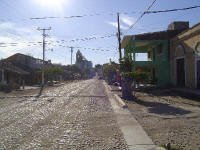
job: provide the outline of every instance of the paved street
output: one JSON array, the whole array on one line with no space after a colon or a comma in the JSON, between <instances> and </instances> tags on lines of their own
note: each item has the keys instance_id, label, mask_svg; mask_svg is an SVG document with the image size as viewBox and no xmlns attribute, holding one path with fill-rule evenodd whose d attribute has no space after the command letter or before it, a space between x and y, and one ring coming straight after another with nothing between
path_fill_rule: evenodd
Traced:
<instances>
[{"instance_id":1,"label":"paved street","mask_svg":"<svg viewBox=\"0 0 200 150\"><path fill-rule=\"evenodd\" d=\"M74 83L70 83L44 92L40 98L30 97L10 98L0 99L0 149L127 149L127 146L120 130L117 124L116 117L113 111L110 103L105 93L103 84L100 80L91 79L93 80L82 81Z\"/></svg>"}]
</instances>

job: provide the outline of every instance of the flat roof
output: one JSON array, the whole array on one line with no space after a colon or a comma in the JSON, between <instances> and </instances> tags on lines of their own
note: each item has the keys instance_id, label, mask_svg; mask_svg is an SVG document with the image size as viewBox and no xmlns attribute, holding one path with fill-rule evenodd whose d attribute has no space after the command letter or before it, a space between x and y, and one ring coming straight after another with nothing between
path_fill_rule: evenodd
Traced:
<instances>
[{"instance_id":1,"label":"flat roof","mask_svg":"<svg viewBox=\"0 0 200 150\"><path fill-rule=\"evenodd\" d=\"M168 40L174 37L183 31L184 31L183 29L181 30L169 30L154 32L142 33L144 34L130 35L124 36L123 40L122 41L122 48L125 48L130 40L134 41L141 40Z\"/></svg>"}]
</instances>

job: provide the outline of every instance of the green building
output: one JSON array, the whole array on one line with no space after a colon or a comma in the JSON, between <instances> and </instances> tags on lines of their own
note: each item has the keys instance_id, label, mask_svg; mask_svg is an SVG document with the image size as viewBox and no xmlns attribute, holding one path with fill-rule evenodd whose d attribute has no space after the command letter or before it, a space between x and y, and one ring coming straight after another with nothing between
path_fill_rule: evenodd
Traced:
<instances>
[{"instance_id":1,"label":"green building","mask_svg":"<svg viewBox=\"0 0 200 150\"><path fill-rule=\"evenodd\" d=\"M133 71L145 71L149 73L149 82L158 86L159 87L164 87L170 85L170 59L169 61L170 55L170 39L174 37L178 34L184 30L182 29L178 29L180 30L169 30L157 32L134 35L126 36L123 39L122 44L122 48L124 48L124 57L129 59L132 60L133 64ZM142 58L144 59L137 59L139 58L143 57Z\"/></svg>"}]
</instances>

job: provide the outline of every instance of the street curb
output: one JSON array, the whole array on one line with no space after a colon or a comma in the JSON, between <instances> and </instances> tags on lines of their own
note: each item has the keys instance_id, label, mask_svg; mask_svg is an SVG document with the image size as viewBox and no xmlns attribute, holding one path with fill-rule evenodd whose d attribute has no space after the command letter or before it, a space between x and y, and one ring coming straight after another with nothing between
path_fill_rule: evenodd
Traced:
<instances>
[{"instance_id":1,"label":"street curb","mask_svg":"<svg viewBox=\"0 0 200 150\"><path fill-rule=\"evenodd\" d=\"M109 101L110 101L112 108L115 113L117 118L117 122L121 131L122 131L124 138L127 144L129 150L164 150L164 148L157 146L156 146L152 140L147 134L142 127L133 116L128 109L124 109L120 106L123 104L125 104L120 97L109 90L109 87L105 81L104 80L103 84L105 88L105 92L107 93Z\"/></svg>"},{"instance_id":2,"label":"street curb","mask_svg":"<svg viewBox=\"0 0 200 150\"><path fill-rule=\"evenodd\" d=\"M112 91L112 88L107 84L106 84L109 90Z\"/></svg>"},{"instance_id":3,"label":"street curb","mask_svg":"<svg viewBox=\"0 0 200 150\"><path fill-rule=\"evenodd\" d=\"M115 98L117 99L119 103L122 107L123 108L128 108L128 105L116 94L114 94Z\"/></svg>"},{"instance_id":4,"label":"street curb","mask_svg":"<svg viewBox=\"0 0 200 150\"><path fill-rule=\"evenodd\" d=\"M128 105L126 104L125 103L118 95L113 93L113 94L115 98L118 102L119 105L123 108L128 108ZM109 92L112 92L112 88L104 81L104 84L106 88Z\"/></svg>"}]
</instances>

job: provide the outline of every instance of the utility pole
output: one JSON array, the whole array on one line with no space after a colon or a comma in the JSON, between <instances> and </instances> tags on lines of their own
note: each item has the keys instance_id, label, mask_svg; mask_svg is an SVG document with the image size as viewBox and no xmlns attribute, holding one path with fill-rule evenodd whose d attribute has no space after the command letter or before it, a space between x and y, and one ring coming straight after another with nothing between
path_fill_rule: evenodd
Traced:
<instances>
[{"instance_id":1,"label":"utility pole","mask_svg":"<svg viewBox=\"0 0 200 150\"><path fill-rule=\"evenodd\" d=\"M47 28L39 28L39 26L37 30L44 32L42 33L43 39L43 59L42 72L42 85L40 86L44 87L44 76L45 62L45 46L46 48L45 38L47 37L46 30L51 30L51 27Z\"/></svg>"},{"instance_id":2,"label":"utility pole","mask_svg":"<svg viewBox=\"0 0 200 150\"><path fill-rule=\"evenodd\" d=\"M120 63L122 59L121 46L121 37L120 24L120 18L119 13L117 13L117 17L118 27L118 32L117 37L118 35L118 40L119 48L118 46L119 54L119 61Z\"/></svg>"},{"instance_id":3,"label":"utility pole","mask_svg":"<svg viewBox=\"0 0 200 150\"><path fill-rule=\"evenodd\" d=\"M71 48L71 64L72 66L72 62L73 52L73 47L69 47Z\"/></svg>"}]
</instances>

